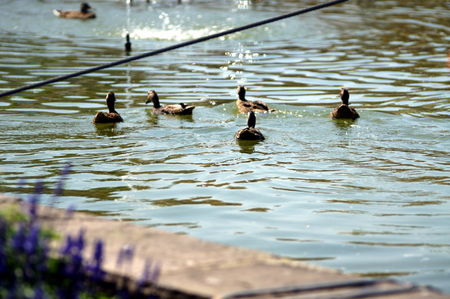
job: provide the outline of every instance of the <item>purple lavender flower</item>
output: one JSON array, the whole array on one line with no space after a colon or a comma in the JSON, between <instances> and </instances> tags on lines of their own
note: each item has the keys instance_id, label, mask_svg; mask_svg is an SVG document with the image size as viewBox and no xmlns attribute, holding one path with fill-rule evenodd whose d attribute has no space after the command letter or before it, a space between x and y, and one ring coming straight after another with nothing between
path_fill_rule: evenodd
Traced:
<instances>
[{"instance_id":1,"label":"purple lavender flower","mask_svg":"<svg viewBox=\"0 0 450 299\"><path fill-rule=\"evenodd\" d=\"M46 297L44 292L42 288L42 286L38 286L34 288L34 295L33 299L45 299Z\"/></svg>"},{"instance_id":2,"label":"purple lavender flower","mask_svg":"<svg viewBox=\"0 0 450 299\"><path fill-rule=\"evenodd\" d=\"M71 251L69 255L70 259L70 266L74 269L74 273L81 270L83 259L82 253L84 249L85 243L85 239L84 235L85 233L85 229L81 228L78 235L73 241Z\"/></svg>"},{"instance_id":3,"label":"purple lavender flower","mask_svg":"<svg viewBox=\"0 0 450 299\"><path fill-rule=\"evenodd\" d=\"M72 237L71 235L67 235L66 234L65 241L60 249L59 253L63 256L67 256L71 253L74 242L73 243Z\"/></svg>"},{"instance_id":4,"label":"purple lavender flower","mask_svg":"<svg viewBox=\"0 0 450 299\"><path fill-rule=\"evenodd\" d=\"M49 241L43 234L38 222L38 205L45 186L39 180L35 186L34 193L29 196L24 206L29 216L29 221L18 223L17 227L0 219L0 297L4 295L11 299L24 298L42 299L51 298L77 299L81 296L97 298L96 292L97 282L104 278L105 273L102 269L104 258L104 242L100 239L95 241L91 260L87 263L83 258L83 251L86 246L85 231L82 227L76 235L66 235L64 244L60 249L61 258L57 260L49 259ZM137 284L139 288L148 284L157 282L160 272L160 266L149 259L145 264L142 277ZM126 262L131 263L134 255L135 247L131 245L127 245L120 250L116 265L121 266ZM64 182L68 175L71 165L67 163L62 170L53 195L53 199L62 193ZM128 298L132 296L124 283L124 288L120 289L116 295L120 298ZM58 279L55 286L52 278L49 282L42 280L48 277L57 277ZM52 294L46 292L54 287L56 287ZM25 180L21 180L19 187L25 185ZM50 271L55 271L51 275L47 276ZM35 290L30 295L30 290ZM68 211L69 215L73 209Z\"/></svg>"},{"instance_id":5,"label":"purple lavender flower","mask_svg":"<svg viewBox=\"0 0 450 299\"><path fill-rule=\"evenodd\" d=\"M152 261L149 259L147 259L144 266L143 273L141 277L138 282L138 288L142 288L144 286L148 283L156 283L159 277L160 273L160 266L157 262L154 266L152 271Z\"/></svg>"},{"instance_id":6,"label":"purple lavender flower","mask_svg":"<svg viewBox=\"0 0 450 299\"><path fill-rule=\"evenodd\" d=\"M38 181L37 183L36 181L34 193L37 194L42 194L44 189L44 186L42 181Z\"/></svg>"},{"instance_id":7,"label":"purple lavender flower","mask_svg":"<svg viewBox=\"0 0 450 299\"><path fill-rule=\"evenodd\" d=\"M100 265L102 264L103 260L103 250L104 244L102 240L96 240L94 250L94 263Z\"/></svg>"},{"instance_id":8,"label":"purple lavender flower","mask_svg":"<svg viewBox=\"0 0 450 299\"><path fill-rule=\"evenodd\" d=\"M15 299L20 298L20 296L17 291L17 286L15 282L14 284L9 287L8 290L7 297L5 298L10 299Z\"/></svg>"},{"instance_id":9,"label":"purple lavender flower","mask_svg":"<svg viewBox=\"0 0 450 299\"><path fill-rule=\"evenodd\" d=\"M6 253L7 239L6 231L7 229L6 225L7 225L5 221L0 217L0 277L8 270L7 263L7 257Z\"/></svg>"},{"instance_id":10,"label":"purple lavender flower","mask_svg":"<svg viewBox=\"0 0 450 299\"><path fill-rule=\"evenodd\" d=\"M6 220L5 222L1 216L0 217L0 248L6 246L7 236L7 225Z\"/></svg>"},{"instance_id":11,"label":"purple lavender flower","mask_svg":"<svg viewBox=\"0 0 450 299\"><path fill-rule=\"evenodd\" d=\"M152 283L157 283L158 280L160 275L161 269L161 267L159 263L157 262L154 266L153 271L150 276L149 279Z\"/></svg>"},{"instance_id":12,"label":"purple lavender flower","mask_svg":"<svg viewBox=\"0 0 450 299\"><path fill-rule=\"evenodd\" d=\"M40 260L38 261L37 270L39 273L43 273L48 270L47 264L49 255L49 251L50 249L47 240L46 240L40 244Z\"/></svg>"},{"instance_id":13,"label":"purple lavender flower","mask_svg":"<svg viewBox=\"0 0 450 299\"><path fill-rule=\"evenodd\" d=\"M83 252L85 242L84 237L84 230L80 229L78 236L74 236L66 235L66 239L65 243L60 250L62 257L58 269L59 275L63 278L64 284L60 285L58 292L58 298L78 298L79 293L82 288L82 284L84 275L83 260L82 252Z\"/></svg>"},{"instance_id":14,"label":"purple lavender flower","mask_svg":"<svg viewBox=\"0 0 450 299\"><path fill-rule=\"evenodd\" d=\"M142 288L146 283L148 283L151 273L151 265L152 263L150 259L147 259L144 266L143 272L140 279L138 281L138 288Z\"/></svg>"},{"instance_id":15,"label":"purple lavender flower","mask_svg":"<svg viewBox=\"0 0 450 299\"><path fill-rule=\"evenodd\" d=\"M134 255L135 246L129 244L122 247L119 252L116 264L116 267L121 267L124 262L129 262L130 264L132 260Z\"/></svg>"},{"instance_id":16,"label":"purple lavender flower","mask_svg":"<svg viewBox=\"0 0 450 299\"><path fill-rule=\"evenodd\" d=\"M95 281L101 280L102 279L104 275L104 271L102 270L103 258L103 252L104 244L102 240L96 240L94 247L94 252L93 257L91 263L87 268L88 270L91 274L91 278Z\"/></svg>"},{"instance_id":17,"label":"purple lavender flower","mask_svg":"<svg viewBox=\"0 0 450 299\"><path fill-rule=\"evenodd\" d=\"M39 239L40 227L36 225L33 225L30 230L24 241L23 246L24 248L24 252L29 255L34 254L39 248L38 249L39 243Z\"/></svg>"},{"instance_id":18,"label":"purple lavender flower","mask_svg":"<svg viewBox=\"0 0 450 299\"><path fill-rule=\"evenodd\" d=\"M81 251L84 249L85 243L85 239L84 234L85 236L85 230L84 228L80 228L78 236L74 241L75 241L74 245L75 245L76 250Z\"/></svg>"},{"instance_id":19,"label":"purple lavender flower","mask_svg":"<svg viewBox=\"0 0 450 299\"><path fill-rule=\"evenodd\" d=\"M28 213L30 217L30 223L34 223L36 221L37 215L37 211L39 200L44 188L42 183L43 182L39 181L35 184L35 189L33 194L29 197L28 202Z\"/></svg>"},{"instance_id":20,"label":"purple lavender flower","mask_svg":"<svg viewBox=\"0 0 450 299\"><path fill-rule=\"evenodd\" d=\"M128 290L124 288L124 289L119 290L117 294L117 297L121 299L128 299L130 298L130 294Z\"/></svg>"},{"instance_id":21,"label":"purple lavender flower","mask_svg":"<svg viewBox=\"0 0 450 299\"><path fill-rule=\"evenodd\" d=\"M25 225L22 223L20 223L18 228L16 232L14 234L12 238L12 248L18 252L22 252L23 250L23 245L25 240L26 234Z\"/></svg>"},{"instance_id":22,"label":"purple lavender flower","mask_svg":"<svg viewBox=\"0 0 450 299\"><path fill-rule=\"evenodd\" d=\"M60 196L62 193L64 185L64 183L69 173L70 173L71 165L70 163L67 163L63 168L60 173L60 177L55 188L53 196L56 197Z\"/></svg>"}]
</instances>

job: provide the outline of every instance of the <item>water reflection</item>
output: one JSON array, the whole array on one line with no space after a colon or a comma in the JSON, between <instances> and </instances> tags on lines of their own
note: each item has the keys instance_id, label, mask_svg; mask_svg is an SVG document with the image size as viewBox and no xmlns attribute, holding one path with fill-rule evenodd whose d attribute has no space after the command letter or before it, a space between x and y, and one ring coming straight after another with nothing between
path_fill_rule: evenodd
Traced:
<instances>
[{"instance_id":1,"label":"water reflection","mask_svg":"<svg viewBox=\"0 0 450 299\"><path fill-rule=\"evenodd\" d=\"M348 119L333 119L332 121L336 127L336 128L341 129L342 129L344 133L347 133L347 130L353 126L359 120L355 119L356 120Z\"/></svg>"},{"instance_id":2,"label":"water reflection","mask_svg":"<svg viewBox=\"0 0 450 299\"><path fill-rule=\"evenodd\" d=\"M240 152L243 153L249 154L253 154L255 150L255 146L261 142L263 142L259 140L236 140L236 142L239 146L240 148Z\"/></svg>"},{"instance_id":3,"label":"water reflection","mask_svg":"<svg viewBox=\"0 0 450 299\"><path fill-rule=\"evenodd\" d=\"M146 115L147 113L147 122L151 124L151 125L158 126L159 120L160 115L156 114L152 112L150 111L152 110L147 110Z\"/></svg>"},{"instance_id":4,"label":"water reflection","mask_svg":"<svg viewBox=\"0 0 450 299\"><path fill-rule=\"evenodd\" d=\"M115 123L102 123L98 124L93 124L94 127L95 125L96 133L99 136L110 137L119 136L124 134L123 130L119 129L117 124Z\"/></svg>"},{"instance_id":5,"label":"water reflection","mask_svg":"<svg viewBox=\"0 0 450 299\"><path fill-rule=\"evenodd\" d=\"M147 117L147 122L153 125L154 126L158 126L160 121L160 118L164 119L179 120L179 123L182 128L184 122L193 123L195 122L195 118L191 115L180 115L164 114L164 115L153 113L151 109L148 109L146 113Z\"/></svg>"},{"instance_id":6,"label":"water reflection","mask_svg":"<svg viewBox=\"0 0 450 299\"><path fill-rule=\"evenodd\" d=\"M240 203L232 202L226 202L214 199L211 197L193 197L195 198L185 199L175 199L175 198L156 200L152 201L152 204L158 206L162 206L166 207L170 206L187 205L200 205L223 206L238 206L242 205Z\"/></svg>"}]
</instances>

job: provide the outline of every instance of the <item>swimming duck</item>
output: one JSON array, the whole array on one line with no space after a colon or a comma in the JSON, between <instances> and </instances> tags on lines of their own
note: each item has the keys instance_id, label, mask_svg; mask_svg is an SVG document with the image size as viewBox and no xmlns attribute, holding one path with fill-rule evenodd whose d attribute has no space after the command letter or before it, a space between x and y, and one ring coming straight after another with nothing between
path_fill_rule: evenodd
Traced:
<instances>
[{"instance_id":1,"label":"swimming duck","mask_svg":"<svg viewBox=\"0 0 450 299\"><path fill-rule=\"evenodd\" d=\"M63 18L76 19L89 19L94 18L96 17L95 13L91 11L91 6L87 3L83 2L82 4L81 2L80 10L78 11L65 11L54 9L53 12L56 16Z\"/></svg>"},{"instance_id":2,"label":"swimming duck","mask_svg":"<svg viewBox=\"0 0 450 299\"><path fill-rule=\"evenodd\" d=\"M112 91L107 94L106 101L109 111L110 112L97 112L93 120L93 123L108 123L123 122L123 120L119 113L115 110L115 102L116 100L115 95Z\"/></svg>"},{"instance_id":3,"label":"swimming duck","mask_svg":"<svg viewBox=\"0 0 450 299\"><path fill-rule=\"evenodd\" d=\"M189 106L184 103L161 106L160 104L158 95L155 90L151 90L149 91L148 92L147 99L145 103L153 102L154 107L152 111L154 112L152 113L163 114L167 114L186 115L190 115L195 107L196 106Z\"/></svg>"},{"instance_id":4,"label":"swimming duck","mask_svg":"<svg viewBox=\"0 0 450 299\"><path fill-rule=\"evenodd\" d=\"M249 101L245 99L246 88L243 86L238 86L237 90L238 96L238 100L237 98L236 104L240 113L247 113L251 111L258 112L269 112L269 108L264 102L260 101Z\"/></svg>"},{"instance_id":5,"label":"swimming duck","mask_svg":"<svg viewBox=\"0 0 450 299\"><path fill-rule=\"evenodd\" d=\"M335 108L334 109L330 114L331 118L336 119L351 119L355 120L355 119L359 118L359 115L354 108L349 106L349 93L348 89L344 88L340 88L340 95L342 102L342 104Z\"/></svg>"},{"instance_id":6,"label":"swimming duck","mask_svg":"<svg viewBox=\"0 0 450 299\"><path fill-rule=\"evenodd\" d=\"M247 128L242 129L237 132L235 136L236 139L241 140L263 140L265 139L263 135L259 130L255 128L256 122L256 117L254 112L250 111L248 115L248 117Z\"/></svg>"},{"instance_id":7,"label":"swimming duck","mask_svg":"<svg viewBox=\"0 0 450 299\"><path fill-rule=\"evenodd\" d=\"M131 51L132 48L131 47L130 36L127 32L126 37L125 50L127 53Z\"/></svg>"}]
</instances>

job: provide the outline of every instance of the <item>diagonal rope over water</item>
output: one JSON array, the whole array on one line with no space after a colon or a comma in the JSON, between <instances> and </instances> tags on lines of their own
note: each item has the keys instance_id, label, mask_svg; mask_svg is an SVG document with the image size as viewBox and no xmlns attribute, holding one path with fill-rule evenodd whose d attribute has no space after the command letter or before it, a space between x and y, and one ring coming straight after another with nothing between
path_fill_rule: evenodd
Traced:
<instances>
[{"instance_id":1,"label":"diagonal rope over water","mask_svg":"<svg viewBox=\"0 0 450 299\"><path fill-rule=\"evenodd\" d=\"M220 37L256 27L288 18L309 12L335 5L348 1L349 0L335 0L329 2L313 6L275 17L266 19L242 26L220 32L170 46L156 50L148 52L122 59L109 63L90 68L77 72L53 78L4 92L0 94L1 97L40 87L46 85L97 71L133 61L177 49Z\"/></svg>"}]
</instances>

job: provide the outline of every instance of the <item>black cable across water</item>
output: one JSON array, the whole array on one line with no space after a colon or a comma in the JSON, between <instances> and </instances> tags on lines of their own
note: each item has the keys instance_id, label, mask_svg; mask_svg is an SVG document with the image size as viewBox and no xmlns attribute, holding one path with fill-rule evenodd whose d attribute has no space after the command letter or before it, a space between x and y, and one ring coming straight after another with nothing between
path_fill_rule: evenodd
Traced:
<instances>
[{"instance_id":1,"label":"black cable across water","mask_svg":"<svg viewBox=\"0 0 450 299\"><path fill-rule=\"evenodd\" d=\"M4 92L0 93L0 97L10 95L27 90L32 89L60 81L83 75L129 62L143 58L159 54L191 45L234 33L270 23L309 12L317 10L338 4L348 1L349 0L335 0L329 2L317 5L307 8L299 10L286 14L253 23L227 30L195 39L152 51L133 56L102 65L90 68L77 72L62 76L57 77L25 86Z\"/></svg>"}]
</instances>

